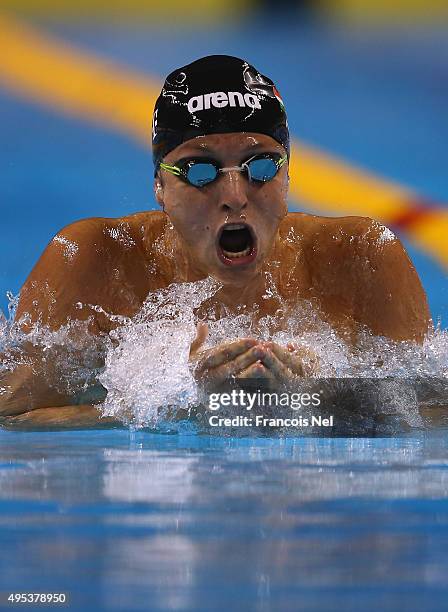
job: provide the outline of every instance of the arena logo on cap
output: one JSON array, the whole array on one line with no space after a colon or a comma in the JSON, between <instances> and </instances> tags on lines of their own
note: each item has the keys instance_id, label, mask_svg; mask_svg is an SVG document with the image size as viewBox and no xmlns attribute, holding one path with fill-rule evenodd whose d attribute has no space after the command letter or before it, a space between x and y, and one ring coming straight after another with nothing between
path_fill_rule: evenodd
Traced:
<instances>
[{"instance_id":1,"label":"arena logo on cap","mask_svg":"<svg viewBox=\"0 0 448 612\"><path fill-rule=\"evenodd\" d=\"M256 95L249 93L242 94L241 92L214 92L192 97L188 100L188 109L191 114L204 110L208 110L212 107L221 108L228 106L233 107L248 107L254 109L261 109L260 100Z\"/></svg>"}]
</instances>

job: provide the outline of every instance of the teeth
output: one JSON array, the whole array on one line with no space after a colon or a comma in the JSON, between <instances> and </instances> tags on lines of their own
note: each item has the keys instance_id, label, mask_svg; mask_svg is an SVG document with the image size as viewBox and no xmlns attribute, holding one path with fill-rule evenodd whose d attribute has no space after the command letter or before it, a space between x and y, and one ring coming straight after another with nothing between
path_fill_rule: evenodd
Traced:
<instances>
[{"instance_id":1,"label":"teeth","mask_svg":"<svg viewBox=\"0 0 448 612\"><path fill-rule=\"evenodd\" d=\"M229 230L233 230L244 229L246 226L243 224L229 224L224 227L224 231Z\"/></svg>"},{"instance_id":2,"label":"teeth","mask_svg":"<svg viewBox=\"0 0 448 612\"><path fill-rule=\"evenodd\" d=\"M244 250L245 251L237 252L229 252L223 249L222 251L225 257L231 259L239 258L248 256L251 252L251 248L249 247Z\"/></svg>"}]
</instances>

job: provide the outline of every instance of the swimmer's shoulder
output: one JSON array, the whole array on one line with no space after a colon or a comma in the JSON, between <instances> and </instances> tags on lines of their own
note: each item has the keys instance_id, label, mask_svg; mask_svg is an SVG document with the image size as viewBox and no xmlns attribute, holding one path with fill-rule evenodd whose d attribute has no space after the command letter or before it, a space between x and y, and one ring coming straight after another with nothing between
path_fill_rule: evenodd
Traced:
<instances>
[{"instance_id":1,"label":"swimmer's shoulder","mask_svg":"<svg viewBox=\"0 0 448 612\"><path fill-rule=\"evenodd\" d=\"M77 272L84 276L88 270L97 271L103 270L106 274L117 266L132 276L138 275L142 270L146 268L151 258L151 254L159 238L163 236L168 223L168 219L165 213L157 211L147 211L116 218L93 217L80 220L66 226L52 239L41 257L46 264L50 259L53 266L65 268L72 275Z\"/></svg>"},{"instance_id":2,"label":"swimmer's shoulder","mask_svg":"<svg viewBox=\"0 0 448 612\"><path fill-rule=\"evenodd\" d=\"M280 234L282 239L295 244L303 251L313 251L313 262L319 263L321 259L337 261L342 258L353 256L353 264L356 265L357 261L356 256L369 256L372 261L393 255L399 259L405 259L406 263L410 263L405 251L399 239L391 230L381 223L369 217L358 216L329 217L297 212L293 212L288 214L282 222L280 228Z\"/></svg>"},{"instance_id":3,"label":"swimmer's shoulder","mask_svg":"<svg viewBox=\"0 0 448 612\"><path fill-rule=\"evenodd\" d=\"M346 276L352 283L352 277L355 273L361 278L374 273L390 270L399 273L405 271L415 275L415 270L400 240L391 230L381 223L371 218L362 216L327 217L295 212L287 214L281 225L281 237L289 242L293 242L302 253L304 259L312 267L315 274L338 274L342 281Z\"/></svg>"},{"instance_id":4,"label":"swimmer's shoulder","mask_svg":"<svg viewBox=\"0 0 448 612\"><path fill-rule=\"evenodd\" d=\"M135 237L139 240L141 240L146 243L151 244L159 238L164 233L169 222L168 216L164 212L155 210L156 211L148 211L138 212L118 219L119 222L127 224Z\"/></svg>"},{"instance_id":5,"label":"swimmer's shoulder","mask_svg":"<svg viewBox=\"0 0 448 612\"><path fill-rule=\"evenodd\" d=\"M326 217L301 213L289 213L281 225L281 235L294 238L295 247L301 255L297 260L306 270L314 291L318 293L322 301L334 306L340 303L355 321L368 327L377 335L385 335L397 340L412 339L421 340L431 326L431 319L425 293L418 275L399 238L388 228L376 220L363 216Z\"/></svg>"},{"instance_id":6,"label":"swimmer's shoulder","mask_svg":"<svg viewBox=\"0 0 448 612\"><path fill-rule=\"evenodd\" d=\"M69 265L73 272L75 267L80 270L84 267L91 267L98 263L112 265L118 260L122 266L130 262L133 268L138 268L139 264L145 267L148 254L159 237L163 235L167 222L167 217L164 213L157 211L145 211L126 216L114 218L102 217L85 218L72 223L61 229L52 239L43 254L44 259L51 258L56 265Z\"/></svg>"},{"instance_id":7,"label":"swimmer's shoulder","mask_svg":"<svg viewBox=\"0 0 448 612\"><path fill-rule=\"evenodd\" d=\"M358 216L328 217L298 212L291 212L283 220L279 229L284 252L292 252L300 268L307 272L314 284L326 289L332 284L332 279L337 279L336 290L345 291L345 284L353 284L353 275L365 274L366 268L382 255L376 252L398 241L392 232L379 223L370 218Z\"/></svg>"},{"instance_id":8,"label":"swimmer's shoulder","mask_svg":"<svg viewBox=\"0 0 448 612\"><path fill-rule=\"evenodd\" d=\"M129 250L142 247L145 243L151 244L163 233L167 224L167 217L165 213L158 211L144 211L121 217L94 217L81 219L66 226L60 230L53 239L52 242L63 244L64 239L74 241L81 248L92 251L99 248L116 248L122 250Z\"/></svg>"},{"instance_id":9,"label":"swimmer's shoulder","mask_svg":"<svg viewBox=\"0 0 448 612\"><path fill-rule=\"evenodd\" d=\"M322 216L299 212L290 212L283 220L280 227L281 234L285 236L292 231L298 238L310 245L343 244L353 245L355 239L364 238L367 244L374 244L381 238L383 242L397 240L390 230L380 223L369 217L361 216L350 216L332 217Z\"/></svg>"},{"instance_id":10,"label":"swimmer's shoulder","mask_svg":"<svg viewBox=\"0 0 448 612\"><path fill-rule=\"evenodd\" d=\"M153 284L159 285L157 274L149 275L146 242L150 243L161 234L166 223L166 215L157 211L150 211L117 218L92 217L80 220L66 226L53 237L31 272L22 288L17 316L27 312L33 320L40 319L57 327L68 318L83 318L83 311L76 308L78 303L96 304L109 312L122 314L127 316L138 310Z\"/></svg>"}]
</instances>

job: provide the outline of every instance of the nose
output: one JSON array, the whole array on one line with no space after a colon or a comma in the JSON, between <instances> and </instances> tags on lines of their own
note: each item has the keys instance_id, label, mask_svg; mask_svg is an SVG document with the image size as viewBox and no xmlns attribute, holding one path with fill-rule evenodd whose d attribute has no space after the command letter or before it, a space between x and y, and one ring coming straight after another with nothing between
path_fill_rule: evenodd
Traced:
<instances>
[{"instance_id":1,"label":"nose","mask_svg":"<svg viewBox=\"0 0 448 612\"><path fill-rule=\"evenodd\" d=\"M248 203L247 194L247 178L238 170L229 170L222 174L218 182L219 186L219 205L226 213L239 212L245 209Z\"/></svg>"}]
</instances>

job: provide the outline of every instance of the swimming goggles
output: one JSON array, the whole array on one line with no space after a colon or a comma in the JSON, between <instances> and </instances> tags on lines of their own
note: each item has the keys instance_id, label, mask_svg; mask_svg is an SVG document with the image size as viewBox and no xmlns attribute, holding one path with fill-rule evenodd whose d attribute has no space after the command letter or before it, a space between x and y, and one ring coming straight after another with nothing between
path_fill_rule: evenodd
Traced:
<instances>
[{"instance_id":1,"label":"swimming goggles","mask_svg":"<svg viewBox=\"0 0 448 612\"><path fill-rule=\"evenodd\" d=\"M178 177L185 182L196 187L202 187L214 181L218 178L220 173L232 171L237 171L245 173L250 181L262 183L268 182L274 178L281 167L287 161L287 156L282 157L279 153L264 153L253 156L239 166L231 167L221 167L215 160L202 157L184 159L178 162L174 165L160 163L160 168Z\"/></svg>"}]
</instances>

